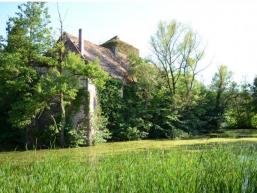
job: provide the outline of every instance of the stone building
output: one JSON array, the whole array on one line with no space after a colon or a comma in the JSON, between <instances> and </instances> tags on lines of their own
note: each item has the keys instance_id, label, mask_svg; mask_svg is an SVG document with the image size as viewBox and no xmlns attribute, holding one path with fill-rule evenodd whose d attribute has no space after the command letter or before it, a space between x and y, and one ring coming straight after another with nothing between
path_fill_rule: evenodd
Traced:
<instances>
[{"instance_id":1,"label":"stone building","mask_svg":"<svg viewBox=\"0 0 257 193\"><path fill-rule=\"evenodd\" d=\"M128 80L128 62L127 58L129 54L133 53L134 54L139 55L139 50L131 45L121 40L116 36L102 44L98 45L84 39L82 35L82 31L80 28L78 36L74 36L68 33L64 33L65 47L69 50L73 52L80 54L83 59L87 61L92 61L98 59L100 63L100 65L112 78L121 80L124 83ZM85 129L86 137L86 141L89 146L94 142L95 132L96 132L92 122L93 122L93 115L96 109L97 101L97 91L95 85L89 80L81 80L81 94L78 100L79 100L78 107L75 109L71 110L70 121L73 128L80 129Z\"/></svg>"}]
</instances>

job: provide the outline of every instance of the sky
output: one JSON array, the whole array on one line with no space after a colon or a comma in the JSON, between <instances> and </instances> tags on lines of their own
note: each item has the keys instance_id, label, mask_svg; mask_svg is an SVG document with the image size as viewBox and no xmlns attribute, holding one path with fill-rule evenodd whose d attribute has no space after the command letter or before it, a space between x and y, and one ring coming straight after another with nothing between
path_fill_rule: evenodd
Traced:
<instances>
[{"instance_id":1,"label":"sky","mask_svg":"<svg viewBox=\"0 0 257 193\"><path fill-rule=\"evenodd\" d=\"M150 37L156 32L159 21L170 21L175 20L191 27L194 32L198 33L201 39L202 45L205 49L205 55L198 68L206 68L197 78L209 84L214 73L216 72L219 65L224 64L232 71L234 80L239 83L246 80L251 83L257 74L257 0L93 0L86 0L84 1L59 1L59 5L64 21L64 30L77 36L79 27L83 29L84 38L97 44L103 43L105 41L116 35L121 39L133 45L139 49L141 57L149 57L152 55L150 43ZM0 2L0 34L5 35L6 22L17 10L17 5L23 2ZM55 31L58 32L58 18L56 1L52 1L47 3L52 20L52 25Z\"/></svg>"}]
</instances>

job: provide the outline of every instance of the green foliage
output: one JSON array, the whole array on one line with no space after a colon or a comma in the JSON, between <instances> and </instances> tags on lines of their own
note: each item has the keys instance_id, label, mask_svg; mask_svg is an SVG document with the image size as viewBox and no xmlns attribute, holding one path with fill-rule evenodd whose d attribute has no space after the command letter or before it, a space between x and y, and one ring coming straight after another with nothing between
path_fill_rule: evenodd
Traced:
<instances>
[{"instance_id":1,"label":"green foliage","mask_svg":"<svg viewBox=\"0 0 257 193\"><path fill-rule=\"evenodd\" d=\"M6 45L4 45L1 53L0 66L1 76L0 81L1 89L0 105L3 112L1 115L2 119L1 125L4 127L11 128L10 130L16 129L17 133L20 133L19 128L23 128L27 125L31 123L31 118L37 110L41 104L36 104L33 98L35 87L38 81L39 77L33 65L47 62L49 58L44 55L51 45L51 38L50 33L51 29L48 27L49 21L49 16L44 3L33 2L29 2L19 6L15 17L10 17L7 26L7 36ZM29 134L26 129L26 136L30 135ZM26 142L30 143L27 137Z\"/></svg>"},{"instance_id":2,"label":"green foliage","mask_svg":"<svg viewBox=\"0 0 257 193\"><path fill-rule=\"evenodd\" d=\"M76 130L75 128L71 128L66 121L67 117L66 108L76 99L78 91L81 87L80 82L81 77L84 80L90 77L92 81L96 83L96 86L100 88L104 86L107 76L105 72L101 69L100 69L98 61L90 62L86 64L79 55L71 52L67 52L67 53L63 58L61 63L57 54L57 58L53 58L56 62L51 65L47 73L41 77L39 84L37 85L37 89L40 100L36 103L42 103L46 105L44 109L50 109L50 111L53 111L51 105L57 105L53 101L61 96L64 97L60 100L63 102L59 105L63 105L64 111L59 115L51 115L54 120L54 124L58 127L59 133L63 132L67 134L67 140L63 139L59 141L66 140L65 143L76 146L85 143L85 131ZM57 45L57 52L63 50L62 47ZM82 126L85 130L86 125ZM64 142L60 142L62 145Z\"/></svg>"},{"instance_id":3,"label":"green foliage","mask_svg":"<svg viewBox=\"0 0 257 193\"><path fill-rule=\"evenodd\" d=\"M199 41L197 34L192 31L190 27L181 24L174 21L169 22L160 22L157 29L156 33L151 37L151 44L155 58L154 59L157 66L163 71L165 83L169 90L171 95L175 95L178 90L178 84L182 83L186 90L185 93L187 98L190 97L190 92L192 91L194 83L196 76L199 72L198 66L198 62L202 59L204 51L201 47Z\"/></svg>"},{"instance_id":4,"label":"green foliage","mask_svg":"<svg viewBox=\"0 0 257 193\"><path fill-rule=\"evenodd\" d=\"M65 129L66 133L66 144L67 144L71 147L77 147L85 144L85 131L81 130L77 130L74 128L70 127L66 127Z\"/></svg>"},{"instance_id":5,"label":"green foliage","mask_svg":"<svg viewBox=\"0 0 257 193\"><path fill-rule=\"evenodd\" d=\"M83 71L82 71L84 76L89 78L96 86L99 90L104 88L106 81L110 78L107 72L103 70L100 66L100 63L98 59L94 60L96 61L88 62L85 66Z\"/></svg>"},{"instance_id":6,"label":"green foliage","mask_svg":"<svg viewBox=\"0 0 257 193\"><path fill-rule=\"evenodd\" d=\"M184 130L174 128L172 131L173 138L176 139L186 139L190 138L190 137L189 133L182 131Z\"/></svg>"},{"instance_id":7,"label":"green foliage","mask_svg":"<svg viewBox=\"0 0 257 193\"><path fill-rule=\"evenodd\" d=\"M144 137L147 137L143 135L142 134L136 127L131 128L133 127L128 127L126 130L126 132L124 132L124 138L130 140L137 140Z\"/></svg>"},{"instance_id":8,"label":"green foliage","mask_svg":"<svg viewBox=\"0 0 257 193\"><path fill-rule=\"evenodd\" d=\"M103 143L107 141L107 140L111 138L111 134L107 128L108 120L103 114L101 109L98 105L94 113L93 122L93 126L96 130L95 139L95 143Z\"/></svg>"},{"instance_id":9,"label":"green foliage","mask_svg":"<svg viewBox=\"0 0 257 193\"><path fill-rule=\"evenodd\" d=\"M252 89L252 107L253 107L255 112L257 112L257 77L255 77L253 82Z\"/></svg>"},{"instance_id":10,"label":"green foliage","mask_svg":"<svg viewBox=\"0 0 257 193\"><path fill-rule=\"evenodd\" d=\"M105 87L103 89L99 89L98 91L99 97L99 101L101 105L102 110L105 116L107 117L108 121L107 127L111 132L113 137L117 136L119 132L120 131L116 129L119 128L120 124L119 122L123 120L123 118L121 114L123 107L121 92L122 83L116 80L111 79L106 82L106 83Z\"/></svg>"},{"instance_id":11,"label":"green foliage","mask_svg":"<svg viewBox=\"0 0 257 193\"><path fill-rule=\"evenodd\" d=\"M50 21L50 16L44 2L28 2L18 6L18 12L16 13L16 17L11 17L7 23L7 35L8 33L6 50L9 52L15 53L17 52L21 54L23 58L27 62L31 63L44 62L47 58L43 56L48 50L52 46L51 33L51 28L49 27Z\"/></svg>"},{"instance_id":12,"label":"green foliage","mask_svg":"<svg viewBox=\"0 0 257 193\"><path fill-rule=\"evenodd\" d=\"M253 127L257 129L257 114L256 114L252 117L251 122L252 127Z\"/></svg>"},{"instance_id":13,"label":"green foliage","mask_svg":"<svg viewBox=\"0 0 257 193\"><path fill-rule=\"evenodd\" d=\"M218 69L218 70L214 75L211 86L211 88L210 88L213 93L213 110L214 120L213 124L217 127L215 128L220 128L221 125L224 120L224 114L229 104L231 99L236 95L236 88L237 84L232 81L232 74L225 65L221 65Z\"/></svg>"},{"instance_id":14,"label":"green foliage","mask_svg":"<svg viewBox=\"0 0 257 193\"><path fill-rule=\"evenodd\" d=\"M172 138L179 137L179 132L174 132L181 129L180 125L183 123L178 119L179 114L174 113L173 103L172 103L168 94L168 89L163 84L164 80L157 67L142 59L137 56L133 55L129 57L130 65L130 72L129 77L132 82L123 86L121 82L113 80L108 81L105 89L101 90L100 95L100 100L102 109L109 121L107 127L111 130L113 140L130 140L149 137L152 138Z\"/></svg>"},{"instance_id":15,"label":"green foliage","mask_svg":"<svg viewBox=\"0 0 257 193\"><path fill-rule=\"evenodd\" d=\"M250 85L244 82L238 90L230 100L227 110L225 114L225 118L229 121L227 121L228 127L233 128L250 128L252 127L251 122L251 118L253 115L252 99L250 91Z\"/></svg>"},{"instance_id":16,"label":"green foliage","mask_svg":"<svg viewBox=\"0 0 257 193\"><path fill-rule=\"evenodd\" d=\"M204 51L201 47L201 43L197 34L193 32L191 28L176 22L176 20L168 23L161 21L156 32L151 38L151 44L153 49L153 53L155 57L154 60L159 69L162 80L159 84L165 87L165 95L158 99L158 102L162 104L165 108L164 111L159 118L164 123L159 123L157 127L159 131L158 133L163 132L162 136L171 138L175 137L172 130L182 130L187 133L191 133L196 134L202 132L202 129L206 131L210 128L208 124L209 122L213 126L209 118L213 116L209 114L211 111L209 105L213 106L212 101L208 98L210 93L201 82L197 81L197 75L203 69L200 69L198 64L204 55ZM164 124L164 128L160 126Z\"/></svg>"}]
</instances>

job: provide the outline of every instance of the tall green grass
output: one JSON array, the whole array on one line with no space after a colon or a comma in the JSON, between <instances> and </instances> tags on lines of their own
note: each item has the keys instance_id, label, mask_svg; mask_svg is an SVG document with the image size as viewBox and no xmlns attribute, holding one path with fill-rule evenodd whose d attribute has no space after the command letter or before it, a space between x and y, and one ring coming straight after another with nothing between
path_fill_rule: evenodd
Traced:
<instances>
[{"instance_id":1,"label":"tall green grass","mask_svg":"<svg viewBox=\"0 0 257 193\"><path fill-rule=\"evenodd\" d=\"M19 192L43 192L47 193L54 192L61 192L59 193L71 192L128 193L136 192L141 193L145 192L149 193L153 192L168 193L176 192L177 193L198 193L243 192L247 193L257 192L257 155L255 143L240 142L240 143L217 145L205 145L203 144L191 146L188 145L175 148L144 149L146 150L103 154L79 155L63 152L61 156L54 151L41 159L37 159L26 162L2 161L0 167L0 193ZM38 154L35 152L29 152L32 154ZM28 155L27 160L31 159Z\"/></svg>"}]
</instances>

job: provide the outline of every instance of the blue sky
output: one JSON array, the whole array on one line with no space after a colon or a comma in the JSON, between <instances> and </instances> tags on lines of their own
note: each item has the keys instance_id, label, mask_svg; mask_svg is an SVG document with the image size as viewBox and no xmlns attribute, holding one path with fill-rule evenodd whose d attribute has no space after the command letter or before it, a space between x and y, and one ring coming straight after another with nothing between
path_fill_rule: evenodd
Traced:
<instances>
[{"instance_id":1,"label":"blue sky","mask_svg":"<svg viewBox=\"0 0 257 193\"><path fill-rule=\"evenodd\" d=\"M234 74L234 79L238 82L245 80L252 82L253 78L257 73L257 1L253 0L192 0L157 0L159 1L150 0L89 0L85 1L61 2L59 4L63 17L65 17L64 25L65 31L76 35L79 28L83 28L84 38L95 43L101 43L116 35L117 35L123 40L132 44L140 49L141 56L146 57L150 56L151 52L149 43L150 37L155 31L160 20L167 21L176 20L191 26L193 30L197 32L202 39L202 44L206 47L205 56L200 65L204 68L207 64L208 67L198 78L205 81L205 83L209 83L213 74L217 69L218 65L225 64ZM0 2L0 34L5 34L5 24L9 16L13 16L19 3L4 2ZM56 2L51 2L47 4L52 18L53 26L56 32L58 31L58 18L56 6Z\"/></svg>"}]
</instances>

